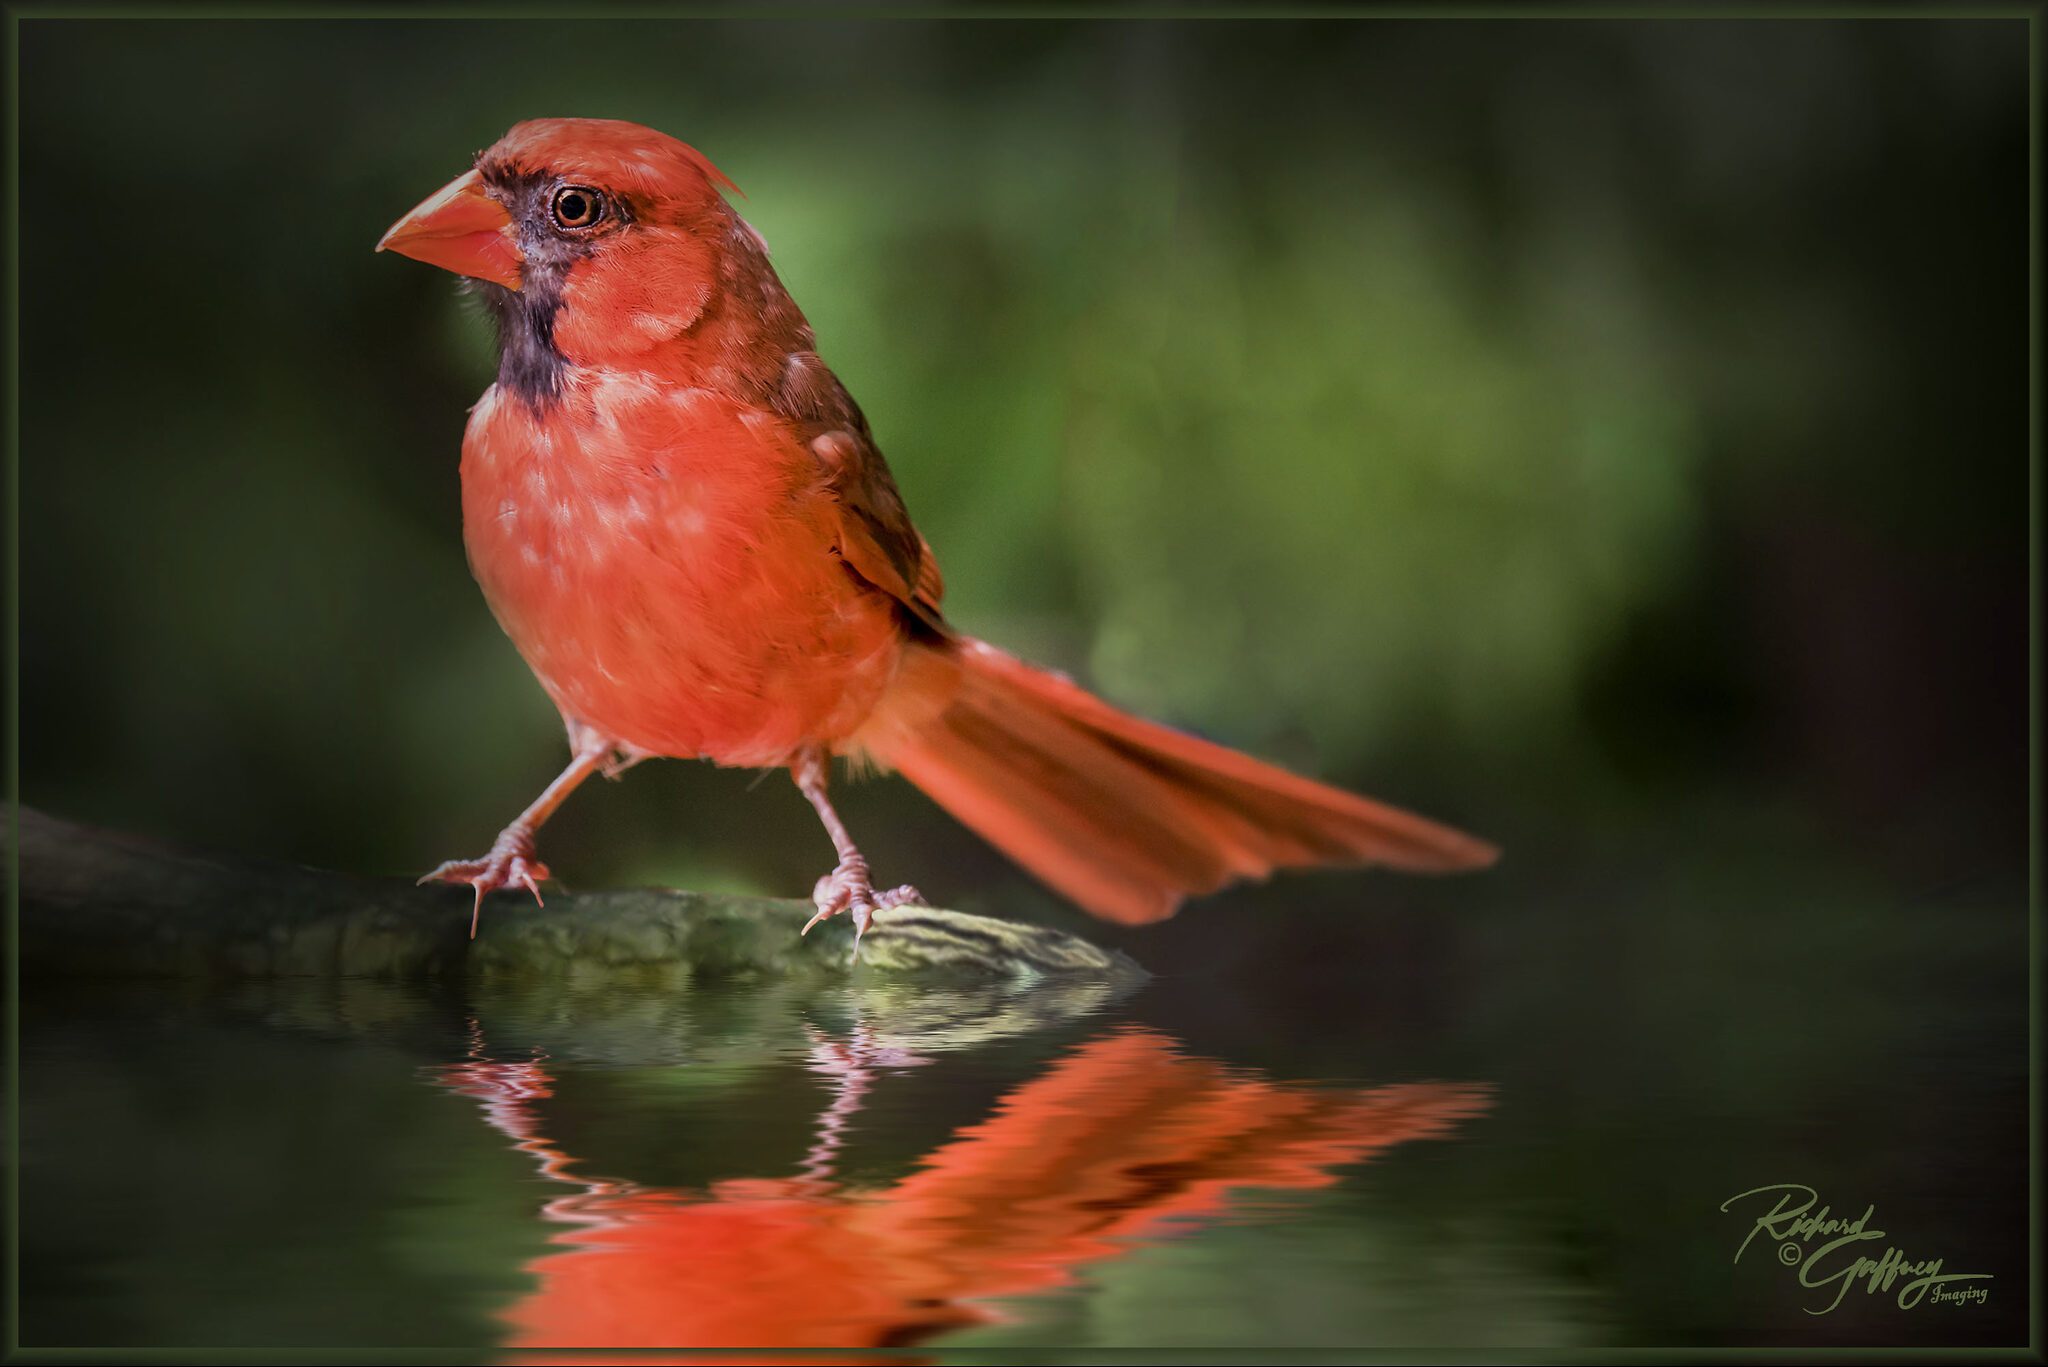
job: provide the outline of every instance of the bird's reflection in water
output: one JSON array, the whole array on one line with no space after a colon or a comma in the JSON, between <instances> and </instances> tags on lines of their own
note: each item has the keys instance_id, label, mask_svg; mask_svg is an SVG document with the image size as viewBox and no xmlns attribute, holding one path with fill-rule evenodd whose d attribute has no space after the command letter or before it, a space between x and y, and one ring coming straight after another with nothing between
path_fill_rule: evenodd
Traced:
<instances>
[{"instance_id":1,"label":"bird's reflection in water","mask_svg":"<svg viewBox=\"0 0 2048 1367\"><path fill-rule=\"evenodd\" d=\"M987 1120L960 1130L901 1180L880 1189L848 1186L833 1175L849 1123L883 1071L923 1061L858 1027L842 1041L814 1034L809 1066L830 1079L835 1097L817 1121L814 1142L796 1175L720 1181L698 1192L587 1177L542 1131L538 1108L553 1084L545 1062L487 1062L480 1037L470 1060L438 1071L441 1083L480 1102L487 1120L569 1191L544 1205L560 1249L530 1263L535 1290L500 1313L520 1361L604 1360L530 1349L897 1347L1002 1316L986 1299L1053 1289L1084 1264L1111 1259L1175 1226L1224 1213L1254 1190L1306 1190L1334 1183L1333 1170L1399 1143L1443 1135L1488 1105L1484 1086L1423 1083L1344 1091L1282 1084L1180 1052L1169 1038L1146 1029L1116 1028L1073 1050L1000 1100ZM747 1359L824 1362L812 1353Z\"/></svg>"}]
</instances>

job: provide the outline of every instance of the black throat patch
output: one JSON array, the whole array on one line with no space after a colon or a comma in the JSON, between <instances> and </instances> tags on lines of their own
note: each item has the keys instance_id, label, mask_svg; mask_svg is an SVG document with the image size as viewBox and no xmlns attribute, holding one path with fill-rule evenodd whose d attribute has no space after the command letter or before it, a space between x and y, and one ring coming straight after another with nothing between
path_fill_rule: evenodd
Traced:
<instances>
[{"instance_id":1,"label":"black throat patch","mask_svg":"<svg viewBox=\"0 0 2048 1367\"><path fill-rule=\"evenodd\" d=\"M547 289L535 288L543 283L530 267L525 273L524 287L517 292L490 281L471 282L490 312L496 329L499 354L498 386L537 410L551 407L559 398L567 361L555 344L553 332L555 318L561 305L561 282L559 277L547 282Z\"/></svg>"}]
</instances>

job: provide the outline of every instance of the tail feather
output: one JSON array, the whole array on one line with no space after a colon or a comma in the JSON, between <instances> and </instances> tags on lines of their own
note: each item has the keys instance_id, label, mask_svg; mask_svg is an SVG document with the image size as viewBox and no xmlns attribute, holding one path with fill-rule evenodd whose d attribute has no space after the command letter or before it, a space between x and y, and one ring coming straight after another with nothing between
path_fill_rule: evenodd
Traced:
<instances>
[{"instance_id":1,"label":"tail feather","mask_svg":"<svg viewBox=\"0 0 2048 1367\"><path fill-rule=\"evenodd\" d=\"M1326 864L1381 864L1406 871L1437 872L1483 867L1498 857L1494 846L1425 818L1303 778L1230 749L1119 711L1062 677L1033 668L978 641L958 640L921 648L909 674L923 705L914 718L887 720L862 738L863 746L1028 870L1097 916L1131 925L1168 918L1184 898L1282 868Z\"/></svg>"}]
</instances>

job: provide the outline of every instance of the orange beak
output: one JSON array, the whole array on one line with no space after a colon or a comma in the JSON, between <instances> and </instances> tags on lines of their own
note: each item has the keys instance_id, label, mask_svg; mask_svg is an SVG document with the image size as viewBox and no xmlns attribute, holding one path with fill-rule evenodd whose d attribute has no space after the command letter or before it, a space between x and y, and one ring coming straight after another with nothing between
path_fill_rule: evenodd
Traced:
<instances>
[{"instance_id":1,"label":"orange beak","mask_svg":"<svg viewBox=\"0 0 2048 1367\"><path fill-rule=\"evenodd\" d=\"M389 250L473 278L490 281L517 291L521 286L523 257L513 239L511 215L486 192L480 173L472 170L436 192L393 225L377 244L377 251Z\"/></svg>"}]
</instances>

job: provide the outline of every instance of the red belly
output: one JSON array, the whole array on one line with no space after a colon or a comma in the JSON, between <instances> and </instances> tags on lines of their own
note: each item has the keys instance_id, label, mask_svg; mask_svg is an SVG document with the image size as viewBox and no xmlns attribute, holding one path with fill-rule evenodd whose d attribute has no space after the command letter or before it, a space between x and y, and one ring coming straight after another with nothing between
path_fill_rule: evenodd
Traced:
<instances>
[{"instance_id":1,"label":"red belly","mask_svg":"<svg viewBox=\"0 0 2048 1367\"><path fill-rule=\"evenodd\" d=\"M703 390L677 390L635 377L613 376L568 388L560 407L541 416L493 388L471 414L462 467L465 540L473 570L500 623L565 716L634 751L745 766L781 765L804 744L842 740L862 723L894 676L904 639L893 602L852 576L833 548L832 517L816 459L774 417Z\"/></svg>"}]
</instances>

